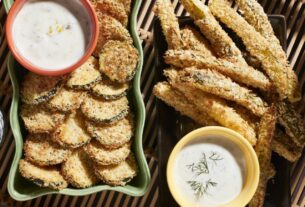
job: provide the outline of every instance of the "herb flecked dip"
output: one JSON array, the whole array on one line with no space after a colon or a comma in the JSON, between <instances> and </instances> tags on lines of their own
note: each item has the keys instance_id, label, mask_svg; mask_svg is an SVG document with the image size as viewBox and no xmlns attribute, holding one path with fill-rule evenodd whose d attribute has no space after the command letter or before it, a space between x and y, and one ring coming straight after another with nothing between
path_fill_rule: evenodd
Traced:
<instances>
[{"instance_id":1,"label":"herb flecked dip","mask_svg":"<svg viewBox=\"0 0 305 207\"><path fill-rule=\"evenodd\" d=\"M235 144L227 140L223 137L206 137L203 139L199 138L185 146L178 154L174 164L174 179L181 195L199 205L209 206L212 207L227 204L238 196L242 190L244 182L246 166L243 154L239 147Z\"/></svg>"}]
</instances>

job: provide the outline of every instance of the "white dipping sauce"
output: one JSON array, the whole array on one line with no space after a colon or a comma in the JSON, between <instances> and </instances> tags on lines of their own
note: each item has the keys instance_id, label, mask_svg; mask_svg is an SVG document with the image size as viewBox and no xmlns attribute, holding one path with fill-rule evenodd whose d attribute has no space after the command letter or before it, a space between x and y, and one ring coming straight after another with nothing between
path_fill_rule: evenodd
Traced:
<instances>
[{"instance_id":1,"label":"white dipping sauce","mask_svg":"<svg viewBox=\"0 0 305 207\"><path fill-rule=\"evenodd\" d=\"M198 207L202 205L212 207L223 205L228 203L239 195L243 187L245 175L246 165L242 152L238 146L222 137L210 137L202 139L200 138L184 147L179 153L174 164L174 178L177 187L180 192L181 196L185 197L189 200L194 202Z\"/></svg>"},{"instance_id":2,"label":"white dipping sauce","mask_svg":"<svg viewBox=\"0 0 305 207\"><path fill-rule=\"evenodd\" d=\"M47 70L52 70L66 68L76 63L84 54L89 41L91 37L91 32L90 17L81 3L77 0L29 0L21 9L17 15L13 24L13 37L16 48L22 56L34 65Z\"/></svg>"}]
</instances>

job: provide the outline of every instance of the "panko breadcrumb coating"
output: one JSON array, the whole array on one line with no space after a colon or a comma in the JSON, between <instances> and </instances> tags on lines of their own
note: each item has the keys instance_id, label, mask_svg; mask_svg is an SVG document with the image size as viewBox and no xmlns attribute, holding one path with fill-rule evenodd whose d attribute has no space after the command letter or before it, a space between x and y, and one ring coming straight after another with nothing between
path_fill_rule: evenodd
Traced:
<instances>
[{"instance_id":1,"label":"panko breadcrumb coating","mask_svg":"<svg viewBox=\"0 0 305 207\"><path fill-rule=\"evenodd\" d=\"M103 100L105 99L89 96L88 96L86 100L82 105L81 107L81 111L85 117L89 120L93 122L100 123L112 123L119 120L123 118L128 114L129 108L128 101L126 97L125 96L120 98L116 100Z\"/></svg>"},{"instance_id":2,"label":"panko breadcrumb coating","mask_svg":"<svg viewBox=\"0 0 305 207\"><path fill-rule=\"evenodd\" d=\"M64 123L59 126L54 132L52 135L52 139L60 145L64 147L75 148L79 147L89 142L91 138L85 129L84 120L80 113L78 112L74 112L69 115L66 119Z\"/></svg>"},{"instance_id":3,"label":"panko breadcrumb coating","mask_svg":"<svg viewBox=\"0 0 305 207\"><path fill-rule=\"evenodd\" d=\"M59 90L62 85L63 81L63 77L61 76L55 76L57 77L49 76L43 76L30 72L29 72L25 75L21 88L21 101L27 104L37 104L48 101L51 98L56 95L57 91Z\"/></svg>"},{"instance_id":4,"label":"panko breadcrumb coating","mask_svg":"<svg viewBox=\"0 0 305 207\"><path fill-rule=\"evenodd\" d=\"M137 66L139 59L139 55L137 49L132 45L127 42L117 41L108 41L104 46L99 56L99 68L101 72L107 76L110 80L115 81L122 83L125 83L133 79L136 72Z\"/></svg>"},{"instance_id":5,"label":"panko breadcrumb coating","mask_svg":"<svg viewBox=\"0 0 305 207\"><path fill-rule=\"evenodd\" d=\"M93 166L93 164L87 155L83 150L84 149L80 148L76 150L75 150L69 158L62 164L61 168L61 172L64 177L73 187L80 188L87 188L92 186L100 182L100 181L94 173Z\"/></svg>"},{"instance_id":6,"label":"panko breadcrumb coating","mask_svg":"<svg viewBox=\"0 0 305 207\"><path fill-rule=\"evenodd\" d=\"M63 122L65 115L57 112L51 112L41 105L34 106L30 105L22 105L20 115L24 123L26 129L31 133L49 133L53 131L59 124Z\"/></svg>"},{"instance_id":7,"label":"panko breadcrumb coating","mask_svg":"<svg viewBox=\"0 0 305 207\"><path fill-rule=\"evenodd\" d=\"M129 143L125 144L121 147L116 149L108 149L104 147L96 140L94 140L84 147L84 150L87 154L96 164L101 165L113 165L118 164L125 160L128 156L130 152L130 145Z\"/></svg>"},{"instance_id":8,"label":"panko breadcrumb coating","mask_svg":"<svg viewBox=\"0 0 305 207\"><path fill-rule=\"evenodd\" d=\"M111 149L118 148L129 142L132 137L134 133L134 115L130 114L128 115L122 119L112 124L95 124L91 122L86 122L87 128L87 130L90 134L93 137L97 140L106 148Z\"/></svg>"},{"instance_id":9,"label":"panko breadcrumb coating","mask_svg":"<svg viewBox=\"0 0 305 207\"><path fill-rule=\"evenodd\" d=\"M93 87L91 89L91 93L96 96L101 97L107 100L112 100L120 98L127 95L127 92L129 88L129 84L127 83L119 83L113 82L107 79L108 78L103 78L103 80L98 83Z\"/></svg>"},{"instance_id":10,"label":"panko breadcrumb coating","mask_svg":"<svg viewBox=\"0 0 305 207\"><path fill-rule=\"evenodd\" d=\"M49 166L45 167L37 166L23 159L22 158L19 162L19 170L22 176L27 179L31 181L37 185L41 187L45 187L50 188L56 190L61 190L65 188L67 188L68 184L61 174L57 167L53 166Z\"/></svg>"},{"instance_id":11,"label":"panko breadcrumb coating","mask_svg":"<svg viewBox=\"0 0 305 207\"><path fill-rule=\"evenodd\" d=\"M67 159L70 154L70 150L65 148L60 147L59 145L53 142L52 143L51 137L50 135L44 134L33 135L29 134L26 139L24 146L24 149L25 159L31 162L41 166L55 165L63 162Z\"/></svg>"},{"instance_id":12,"label":"panko breadcrumb coating","mask_svg":"<svg viewBox=\"0 0 305 207\"><path fill-rule=\"evenodd\" d=\"M80 89L89 89L95 84L102 79L101 75L98 69L98 61L95 57L91 56L84 64L71 73L69 79L68 79L66 84L69 88Z\"/></svg>"},{"instance_id":13,"label":"panko breadcrumb coating","mask_svg":"<svg viewBox=\"0 0 305 207\"><path fill-rule=\"evenodd\" d=\"M127 159L117 165L112 165L104 166L102 165L98 166L94 166L95 172L98 177L104 182L107 184L114 186L125 186L127 182L131 181L137 174L138 169L136 161L134 155L130 153Z\"/></svg>"},{"instance_id":14,"label":"panko breadcrumb coating","mask_svg":"<svg viewBox=\"0 0 305 207\"><path fill-rule=\"evenodd\" d=\"M119 21L112 17L99 12L97 12L98 19L99 23L99 35L97 45L93 54L96 57L98 57L104 45L110 40L112 40L125 41L131 44L132 44L133 41L128 31Z\"/></svg>"}]
</instances>

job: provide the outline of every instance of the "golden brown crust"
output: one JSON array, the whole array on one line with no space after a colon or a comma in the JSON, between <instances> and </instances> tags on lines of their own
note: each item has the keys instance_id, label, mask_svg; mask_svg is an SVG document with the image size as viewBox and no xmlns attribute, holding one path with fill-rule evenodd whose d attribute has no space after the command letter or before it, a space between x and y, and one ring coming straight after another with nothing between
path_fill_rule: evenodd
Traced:
<instances>
[{"instance_id":1,"label":"golden brown crust","mask_svg":"<svg viewBox=\"0 0 305 207\"><path fill-rule=\"evenodd\" d=\"M139 59L138 51L134 46L127 42L118 41L114 41L110 40L104 46L99 56L99 67L100 71L107 76L110 80L119 82L124 83L130 81L134 76L136 72L137 66Z\"/></svg>"},{"instance_id":2,"label":"golden brown crust","mask_svg":"<svg viewBox=\"0 0 305 207\"><path fill-rule=\"evenodd\" d=\"M243 42L250 54L260 60L262 64L263 68L268 75L272 82L275 86L279 95L281 100L282 100L295 93L294 88L290 86L291 77L290 73L287 68L287 60L279 58L276 51L273 49L271 44L259 33L245 20L234 10L229 6L222 0L213 0L209 7L214 15L218 18L231 29L241 38Z\"/></svg>"},{"instance_id":3,"label":"golden brown crust","mask_svg":"<svg viewBox=\"0 0 305 207\"><path fill-rule=\"evenodd\" d=\"M178 75L181 82L188 84L190 86L195 87L205 92L213 94L228 100L233 101L243 106L248 109L253 113L258 116L262 116L266 110L267 104L256 94L249 89L239 85L231 80L230 78L226 77L218 72L207 69L198 69L193 67L191 68L187 68L183 71L179 71Z\"/></svg>"},{"instance_id":4,"label":"golden brown crust","mask_svg":"<svg viewBox=\"0 0 305 207\"><path fill-rule=\"evenodd\" d=\"M95 3L95 8L96 12L100 12L105 14L111 16L116 19L123 25L126 27L127 27L128 21L128 17L125 9L123 4L116 0L96 0Z\"/></svg>"},{"instance_id":5,"label":"golden brown crust","mask_svg":"<svg viewBox=\"0 0 305 207\"><path fill-rule=\"evenodd\" d=\"M87 132L86 132L84 124L84 121L82 117L78 112L74 112L68 116L64 123L59 126L54 132L52 135L52 139L60 145L64 147L75 148L79 147L87 143L91 140L91 138Z\"/></svg>"},{"instance_id":6,"label":"golden brown crust","mask_svg":"<svg viewBox=\"0 0 305 207\"><path fill-rule=\"evenodd\" d=\"M181 113L181 114L189 117L199 124L203 125L204 126L215 126L219 125L216 121L209 116L208 113L200 111L197 108L193 103L189 102L185 96L180 92L171 86L169 83L165 82L160 82L154 86L153 92L155 96L163 101L167 104L171 106L177 111Z\"/></svg>"},{"instance_id":7,"label":"golden brown crust","mask_svg":"<svg viewBox=\"0 0 305 207\"><path fill-rule=\"evenodd\" d=\"M19 170L22 176L27 179L31 181L37 185L41 187L45 187L50 188L56 190L61 190L67 187L69 185L68 184L61 174L57 167L53 166L44 167L36 166L29 162L23 159L22 158L19 162Z\"/></svg>"},{"instance_id":8,"label":"golden brown crust","mask_svg":"<svg viewBox=\"0 0 305 207\"><path fill-rule=\"evenodd\" d=\"M90 158L92 160L97 164L100 165L115 165L120 163L125 160L128 156L130 152L130 144L128 143L119 148L115 149L109 149L105 148L97 141L91 141L89 144L84 147L84 150Z\"/></svg>"},{"instance_id":9,"label":"golden brown crust","mask_svg":"<svg viewBox=\"0 0 305 207\"><path fill-rule=\"evenodd\" d=\"M127 95L127 92L129 88L129 84L127 83L116 83L109 80L105 78L103 78L103 80L98 83L93 87L91 89L91 93L96 96L101 97L107 100L112 100L120 98Z\"/></svg>"},{"instance_id":10,"label":"golden brown crust","mask_svg":"<svg viewBox=\"0 0 305 207\"><path fill-rule=\"evenodd\" d=\"M49 133L53 131L58 125L62 123L65 117L65 115L57 112L51 112L41 105L38 105L34 107L30 105L22 105L20 115L24 122L24 124L27 130L31 133Z\"/></svg>"},{"instance_id":11,"label":"golden brown crust","mask_svg":"<svg viewBox=\"0 0 305 207\"><path fill-rule=\"evenodd\" d=\"M103 165L98 166L94 166L94 169L96 174L101 180L107 184L114 186L124 186L134 178L137 174L138 169L136 161L134 155L130 153L127 159L119 164L118 165L114 165L102 166Z\"/></svg>"},{"instance_id":12,"label":"golden brown crust","mask_svg":"<svg viewBox=\"0 0 305 207\"><path fill-rule=\"evenodd\" d=\"M155 4L155 12L156 14L160 20L162 29L168 45L168 48L173 49L178 49L183 47L183 43L181 37L178 20L176 16L175 17L174 9L170 1L168 0L157 0Z\"/></svg>"},{"instance_id":13,"label":"golden brown crust","mask_svg":"<svg viewBox=\"0 0 305 207\"><path fill-rule=\"evenodd\" d=\"M59 76L55 77L47 76L41 76L30 72L26 74L22 83L21 90L21 99L24 103L29 104L39 104L47 101L57 94L57 92L60 88L63 82L63 77Z\"/></svg>"},{"instance_id":14,"label":"golden brown crust","mask_svg":"<svg viewBox=\"0 0 305 207\"><path fill-rule=\"evenodd\" d=\"M168 50L165 54L164 58L166 63L180 68L184 68L193 66L199 68L199 69L204 68L208 68L219 72L225 75L238 82L252 87L261 89L265 91L270 89L271 84L268 78L261 72L249 66L245 65L235 64L225 60L226 59L218 59L212 56L206 56L199 51L185 50Z\"/></svg>"},{"instance_id":15,"label":"golden brown crust","mask_svg":"<svg viewBox=\"0 0 305 207\"><path fill-rule=\"evenodd\" d=\"M66 180L74 187L79 188L87 188L92 186L96 184L100 181L95 175L93 171L93 167L91 162L89 158L84 151L80 148L80 149L75 150L69 158L62 164L61 168L61 172Z\"/></svg>"},{"instance_id":16,"label":"golden brown crust","mask_svg":"<svg viewBox=\"0 0 305 207\"><path fill-rule=\"evenodd\" d=\"M114 18L112 17L99 12L97 12L98 19L99 23L99 35L97 45L93 54L96 57L98 57L104 45L110 40L126 41L127 42L131 44L132 44L133 41L127 29L118 21Z\"/></svg>"},{"instance_id":17,"label":"golden brown crust","mask_svg":"<svg viewBox=\"0 0 305 207\"><path fill-rule=\"evenodd\" d=\"M38 165L42 166L46 166L59 164L63 162L67 159L70 154L70 150L65 148L63 148L51 141L51 137L50 136L45 134L33 135L30 134L26 139L24 146L24 150L25 158L26 160Z\"/></svg>"}]
</instances>

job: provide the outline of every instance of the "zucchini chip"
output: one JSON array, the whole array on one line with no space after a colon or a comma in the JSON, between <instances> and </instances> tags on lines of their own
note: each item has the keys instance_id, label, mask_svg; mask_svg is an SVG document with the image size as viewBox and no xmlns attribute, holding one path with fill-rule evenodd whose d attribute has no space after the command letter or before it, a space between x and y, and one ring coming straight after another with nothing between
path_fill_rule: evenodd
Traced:
<instances>
[{"instance_id":1,"label":"zucchini chip","mask_svg":"<svg viewBox=\"0 0 305 207\"><path fill-rule=\"evenodd\" d=\"M96 163L100 165L109 165L118 164L125 160L128 156L130 152L130 144L128 143L117 149L108 149L103 147L98 141L94 140L84 147L85 152L86 152L91 159Z\"/></svg>"},{"instance_id":2,"label":"zucchini chip","mask_svg":"<svg viewBox=\"0 0 305 207\"><path fill-rule=\"evenodd\" d=\"M71 73L69 78L67 82L67 85L69 88L80 89L88 90L96 83L101 80L101 75L99 71L98 70L98 60L92 56L83 64L83 65Z\"/></svg>"},{"instance_id":3,"label":"zucchini chip","mask_svg":"<svg viewBox=\"0 0 305 207\"><path fill-rule=\"evenodd\" d=\"M121 2L114 0L97 0L95 4L96 12L100 12L108 15L116 19L125 27L127 27L128 21L128 17L125 9L123 4Z\"/></svg>"},{"instance_id":4,"label":"zucchini chip","mask_svg":"<svg viewBox=\"0 0 305 207\"><path fill-rule=\"evenodd\" d=\"M34 105L32 104L37 104L48 101L51 98L56 94L58 90L62 85L63 81L63 77L61 76L56 77L50 76L41 76L30 72L26 74L22 83L21 92L21 99L23 103Z\"/></svg>"},{"instance_id":5,"label":"zucchini chip","mask_svg":"<svg viewBox=\"0 0 305 207\"><path fill-rule=\"evenodd\" d=\"M27 130L31 133L49 133L53 131L59 124L63 122L65 115L57 112L51 112L47 110L42 106L38 105L34 107L30 105L22 105L20 115L24 122L24 124Z\"/></svg>"},{"instance_id":6,"label":"zucchini chip","mask_svg":"<svg viewBox=\"0 0 305 207\"><path fill-rule=\"evenodd\" d=\"M51 141L51 137L50 136L46 134L33 135L29 134L27 138L24 145L25 158L26 160L38 165L42 166L46 166L59 164L63 162L67 159L70 154L70 150L61 147L55 143Z\"/></svg>"},{"instance_id":7,"label":"zucchini chip","mask_svg":"<svg viewBox=\"0 0 305 207\"><path fill-rule=\"evenodd\" d=\"M74 113L70 114L62 125L61 125L54 131L52 139L59 144L64 147L76 148L81 146L89 142L91 138L88 133L84 130L84 122L82 116L78 113Z\"/></svg>"},{"instance_id":8,"label":"zucchini chip","mask_svg":"<svg viewBox=\"0 0 305 207\"><path fill-rule=\"evenodd\" d=\"M87 127L87 131L89 132L91 136L95 137L104 147L110 149L122 147L125 144L130 141L130 140L133 135L133 131L134 125L133 116L129 115L127 116L121 120L115 123L110 125L104 124L94 124L90 122L86 122Z\"/></svg>"},{"instance_id":9,"label":"zucchini chip","mask_svg":"<svg viewBox=\"0 0 305 207\"><path fill-rule=\"evenodd\" d=\"M127 42L115 41L108 41L104 46L99 56L99 61L100 71L104 73L110 80L115 81L122 83L130 81L134 77L136 70L139 58L137 49L134 46Z\"/></svg>"},{"instance_id":10,"label":"zucchini chip","mask_svg":"<svg viewBox=\"0 0 305 207\"><path fill-rule=\"evenodd\" d=\"M70 90L72 89L67 89L63 87L51 100L47 102L47 106L50 110L54 111L69 112L75 110L79 108L83 100L84 93L80 91Z\"/></svg>"},{"instance_id":11,"label":"zucchini chip","mask_svg":"<svg viewBox=\"0 0 305 207\"><path fill-rule=\"evenodd\" d=\"M131 153L130 153L127 159L119 164L117 165L110 165L106 166L100 165L94 166L95 172L98 177L104 182L107 184L114 186L124 186L134 178L137 174L137 166L136 161L133 154Z\"/></svg>"},{"instance_id":12,"label":"zucchini chip","mask_svg":"<svg viewBox=\"0 0 305 207\"><path fill-rule=\"evenodd\" d=\"M104 45L110 40L126 41L131 44L132 44L133 41L128 30L122 25L119 21L112 17L100 12L97 12L98 19L99 25L99 35L97 45L93 54L94 56L98 57L103 48Z\"/></svg>"},{"instance_id":13,"label":"zucchini chip","mask_svg":"<svg viewBox=\"0 0 305 207\"><path fill-rule=\"evenodd\" d=\"M112 100L120 98L126 95L129 88L129 84L125 83L119 84L121 83L115 83L109 80L105 79L103 79L103 80L96 84L91 90L92 94L96 96L101 97L107 100Z\"/></svg>"},{"instance_id":14,"label":"zucchini chip","mask_svg":"<svg viewBox=\"0 0 305 207\"><path fill-rule=\"evenodd\" d=\"M67 188L68 184L61 174L59 170L55 166L41 167L34 165L31 163L23 159L21 159L19 163L19 170L22 176L27 179L31 181L37 185L41 187L45 187L50 188L56 190L60 190L66 188Z\"/></svg>"},{"instance_id":15,"label":"zucchini chip","mask_svg":"<svg viewBox=\"0 0 305 207\"><path fill-rule=\"evenodd\" d=\"M74 151L70 157L62 164L61 172L64 177L73 187L80 188L86 188L92 186L96 184L100 181L94 173L92 169L92 163L91 163L89 158L86 154L82 149L77 149L79 150Z\"/></svg>"},{"instance_id":16,"label":"zucchini chip","mask_svg":"<svg viewBox=\"0 0 305 207\"><path fill-rule=\"evenodd\" d=\"M102 99L89 96L83 104L82 103L81 110L82 112L86 118L93 122L100 123L112 123L121 119L126 116L129 110L128 101L126 97L125 96L118 99L109 101Z\"/></svg>"}]
</instances>

